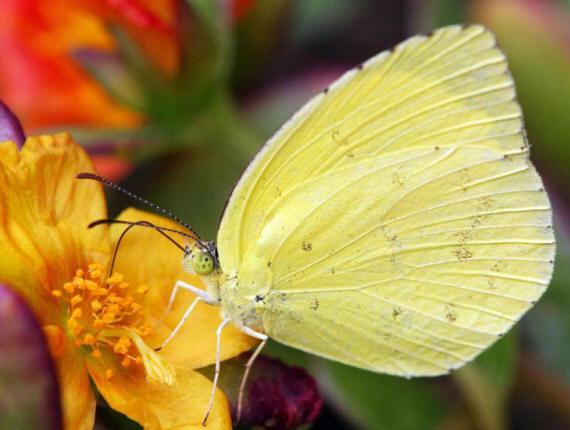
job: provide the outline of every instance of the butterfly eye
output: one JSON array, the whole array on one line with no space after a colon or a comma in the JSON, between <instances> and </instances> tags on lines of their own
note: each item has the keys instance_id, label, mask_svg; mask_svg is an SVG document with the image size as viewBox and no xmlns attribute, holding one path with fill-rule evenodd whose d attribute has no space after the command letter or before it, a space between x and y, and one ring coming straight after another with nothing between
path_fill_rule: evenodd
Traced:
<instances>
[{"instance_id":1,"label":"butterfly eye","mask_svg":"<svg viewBox=\"0 0 570 430\"><path fill-rule=\"evenodd\" d=\"M192 267L197 274L203 276L211 274L214 269L215 264L213 256L207 251L199 250L194 250L192 257Z\"/></svg>"}]
</instances>

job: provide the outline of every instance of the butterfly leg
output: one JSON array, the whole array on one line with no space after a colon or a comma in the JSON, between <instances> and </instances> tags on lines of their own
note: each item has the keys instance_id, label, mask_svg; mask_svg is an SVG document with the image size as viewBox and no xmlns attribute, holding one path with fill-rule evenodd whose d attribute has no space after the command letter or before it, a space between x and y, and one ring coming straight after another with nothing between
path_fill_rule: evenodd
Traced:
<instances>
[{"instance_id":1,"label":"butterfly leg","mask_svg":"<svg viewBox=\"0 0 570 430\"><path fill-rule=\"evenodd\" d=\"M168 304L160 320L161 322L172 307L179 288L183 288L190 291L198 296L187 309L175 328L156 350L158 351L165 347L178 332L189 317L191 313L199 302L202 301L206 303L210 303L212 302L209 295L205 291L179 280L176 283L171 294Z\"/></svg>"},{"instance_id":2,"label":"butterfly leg","mask_svg":"<svg viewBox=\"0 0 570 430\"><path fill-rule=\"evenodd\" d=\"M248 327L243 327L242 331L250 336L261 340L261 342L258 346L245 365L245 370L240 384L239 391L237 407L237 417L236 422L239 422L241 416L243 397L244 392L246 383L252 366L255 360L261 352L263 348L266 344L268 340L268 336L262 333L259 333L253 330Z\"/></svg>"},{"instance_id":3,"label":"butterfly leg","mask_svg":"<svg viewBox=\"0 0 570 430\"><path fill-rule=\"evenodd\" d=\"M195 294L200 297L204 298L207 303L208 296L206 292L197 288L192 285L180 280L178 280L175 284L170 296L169 301L159 321L162 321L165 317L172 309L173 304L180 288L183 288Z\"/></svg>"},{"instance_id":4,"label":"butterfly leg","mask_svg":"<svg viewBox=\"0 0 570 430\"><path fill-rule=\"evenodd\" d=\"M220 372L221 343L221 335L224 328L230 323L231 319L229 318L225 318L218 327L216 334L216 352L215 371L213 383L208 406L202 425L205 426L208 418L210 414L213 407L214 399Z\"/></svg>"}]
</instances>

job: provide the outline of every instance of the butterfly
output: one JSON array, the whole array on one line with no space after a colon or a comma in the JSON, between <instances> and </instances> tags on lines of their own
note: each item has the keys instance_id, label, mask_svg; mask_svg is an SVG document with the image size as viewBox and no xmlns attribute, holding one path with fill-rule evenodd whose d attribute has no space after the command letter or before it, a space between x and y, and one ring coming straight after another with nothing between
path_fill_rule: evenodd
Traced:
<instances>
[{"instance_id":1,"label":"butterfly","mask_svg":"<svg viewBox=\"0 0 570 430\"><path fill-rule=\"evenodd\" d=\"M196 292L198 300L221 307L223 320L218 331L218 357L214 386L218 378L220 332L229 323L262 341L246 367L246 374L268 338L312 354L368 370L407 377L440 375L464 365L504 335L542 295L551 279L555 249L551 207L541 180L530 161L522 114L504 55L491 32L479 25L439 28L429 36L415 36L353 68L302 107L256 154L232 191L220 222L216 243L196 240L184 257L185 268L203 277L208 291L180 282L176 286Z\"/></svg>"}]
</instances>

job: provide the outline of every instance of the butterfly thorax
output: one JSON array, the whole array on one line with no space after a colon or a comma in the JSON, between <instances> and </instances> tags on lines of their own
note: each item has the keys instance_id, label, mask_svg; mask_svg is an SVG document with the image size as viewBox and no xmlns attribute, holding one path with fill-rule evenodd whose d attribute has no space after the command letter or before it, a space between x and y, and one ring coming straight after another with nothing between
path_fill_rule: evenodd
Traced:
<instances>
[{"instance_id":1,"label":"butterfly thorax","mask_svg":"<svg viewBox=\"0 0 570 430\"><path fill-rule=\"evenodd\" d=\"M224 316L229 316L238 327L248 327L259 332L264 332L263 325L263 315L266 308L265 293L267 286L261 277L248 282L248 277L244 277L233 274L229 274L221 273L219 278L222 310Z\"/></svg>"}]
</instances>

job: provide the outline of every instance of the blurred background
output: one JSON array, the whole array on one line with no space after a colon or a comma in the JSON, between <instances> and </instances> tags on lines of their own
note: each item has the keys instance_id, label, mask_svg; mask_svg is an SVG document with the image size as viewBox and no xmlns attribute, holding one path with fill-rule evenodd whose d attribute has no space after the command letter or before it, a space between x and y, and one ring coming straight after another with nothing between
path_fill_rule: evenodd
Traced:
<instances>
[{"instance_id":1,"label":"blurred background","mask_svg":"<svg viewBox=\"0 0 570 430\"><path fill-rule=\"evenodd\" d=\"M555 207L558 250L553 282L541 301L526 315L516 329L472 363L447 377L409 380L373 374L312 357L273 343L264 351L290 364L302 366L317 380L325 404L312 429L570 429L570 249L568 240L570 197L570 0L223 0L0 0L0 97L19 116L27 134L68 130L92 153L98 171L185 219L205 237L214 238L221 211L231 188L254 153L302 104L348 69L415 33L425 33L446 24L476 22L485 24L495 32L508 58L524 113L534 161L544 180ZM136 429L136 425L101 405L96 426L101 429ZM109 194L111 215L132 204L121 195Z\"/></svg>"}]
</instances>

